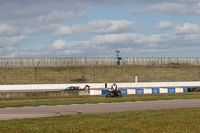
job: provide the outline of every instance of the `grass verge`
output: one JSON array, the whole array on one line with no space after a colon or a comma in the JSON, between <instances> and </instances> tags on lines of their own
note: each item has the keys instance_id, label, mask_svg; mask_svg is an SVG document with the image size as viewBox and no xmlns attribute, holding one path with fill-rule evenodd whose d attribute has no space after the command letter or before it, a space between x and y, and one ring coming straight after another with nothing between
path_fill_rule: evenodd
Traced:
<instances>
[{"instance_id":1,"label":"grass verge","mask_svg":"<svg viewBox=\"0 0 200 133\"><path fill-rule=\"evenodd\" d=\"M86 65L62 66L37 66L37 77L36 74L35 67L19 67L9 66L5 68L6 74L6 80L0 80L0 85L7 84L52 84L75 83L93 83L94 81L97 83L130 82L135 82L135 76L138 76L138 81L143 82L167 82L178 81L176 82L183 81L199 81L200 79L199 69L199 65L192 65L176 64L176 67L174 64L158 65L127 65L129 64L121 65L100 65L98 64L95 68L95 74L94 71L94 65ZM4 71L4 66L0 68L0 79L4 79L5 74Z\"/></svg>"},{"instance_id":2,"label":"grass verge","mask_svg":"<svg viewBox=\"0 0 200 133\"><path fill-rule=\"evenodd\" d=\"M200 132L200 125L199 127L200 119L200 108L194 108L192 109L186 109L164 110L160 110L138 111L133 111L112 113L100 114L91 114L71 115L59 116L42 118L26 119L11 120L5 121L0 121L0 132L7 132L5 133L13 132L17 133L24 132L41 132L39 133L46 132L74 132L72 133L79 132L96 132L100 133L107 132L116 133L114 132L122 133L126 133L139 132L144 133L148 132L159 133L165 132L176 133L195 133Z\"/></svg>"},{"instance_id":3,"label":"grass verge","mask_svg":"<svg viewBox=\"0 0 200 133\"><path fill-rule=\"evenodd\" d=\"M174 93L172 94L154 94L146 95L148 94L142 95L123 95L123 97L121 98L113 98L107 99L103 96L86 96L68 97L60 99L59 98L61 97L53 97L55 98L49 97L44 97L42 98L47 99L49 98L49 100L42 101L26 101L25 98L20 101L16 102L15 101L15 100L11 102L5 102L0 104L0 106L1 108L6 107L14 107L31 106L50 105L62 105L77 104L81 104L98 103L102 103L121 102L125 102L144 101L148 101L163 100L182 99L200 99L200 93L182 93L180 94ZM8 101L10 100L8 99L7 99ZM31 98L26 98L29 99ZM33 97L32 99L34 99Z\"/></svg>"}]
</instances>

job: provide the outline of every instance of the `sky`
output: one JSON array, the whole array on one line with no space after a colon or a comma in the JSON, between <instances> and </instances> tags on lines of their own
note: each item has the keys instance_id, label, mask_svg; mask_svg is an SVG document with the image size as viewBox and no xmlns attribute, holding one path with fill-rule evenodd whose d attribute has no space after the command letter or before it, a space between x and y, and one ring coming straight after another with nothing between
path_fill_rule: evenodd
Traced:
<instances>
[{"instance_id":1,"label":"sky","mask_svg":"<svg viewBox=\"0 0 200 133\"><path fill-rule=\"evenodd\" d=\"M116 57L115 49L120 51L119 56L124 57L200 57L200 0L0 0L0 57L3 58L40 57Z\"/></svg>"}]
</instances>

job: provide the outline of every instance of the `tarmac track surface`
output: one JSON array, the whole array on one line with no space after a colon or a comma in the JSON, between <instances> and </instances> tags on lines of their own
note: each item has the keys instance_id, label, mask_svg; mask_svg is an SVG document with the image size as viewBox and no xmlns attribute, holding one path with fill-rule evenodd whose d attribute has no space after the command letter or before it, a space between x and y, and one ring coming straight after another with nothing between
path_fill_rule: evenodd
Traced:
<instances>
[{"instance_id":1,"label":"tarmac track surface","mask_svg":"<svg viewBox=\"0 0 200 133\"><path fill-rule=\"evenodd\" d=\"M129 111L133 110L137 111L146 110L153 110L168 109L189 108L196 108L200 107L200 99L192 99L188 100L170 100L150 101L142 101L134 102L114 103L109 103L89 104L83 104L63 105L47 106L27 107L14 107L0 108L0 120L18 119L29 118L47 117L54 116L62 115L83 114L92 114L105 113L114 112Z\"/></svg>"}]
</instances>

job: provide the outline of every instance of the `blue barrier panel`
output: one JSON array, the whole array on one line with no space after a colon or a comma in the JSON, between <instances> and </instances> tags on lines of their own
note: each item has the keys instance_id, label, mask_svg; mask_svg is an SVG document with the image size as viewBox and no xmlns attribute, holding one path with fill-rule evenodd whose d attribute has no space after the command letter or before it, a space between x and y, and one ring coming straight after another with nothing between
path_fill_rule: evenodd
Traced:
<instances>
[{"instance_id":1,"label":"blue barrier panel","mask_svg":"<svg viewBox=\"0 0 200 133\"><path fill-rule=\"evenodd\" d=\"M105 95L110 92L107 90L102 90L102 95Z\"/></svg>"},{"instance_id":2,"label":"blue barrier panel","mask_svg":"<svg viewBox=\"0 0 200 133\"><path fill-rule=\"evenodd\" d=\"M188 92L188 88L183 88L183 92Z\"/></svg>"},{"instance_id":3,"label":"blue barrier panel","mask_svg":"<svg viewBox=\"0 0 200 133\"><path fill-rule=\"evenodd\" d=\"M120 89L122 95L123 94L127 94L127 89ZM105 95L110 92L107 90L102 90L102 95Z\"/></svg>"},{"instance_id":4,"label":"blue barrier panel","mask_svg":"<svg viewBox=\"0 0 200 133\"><path fill-rule=\"evenodd\" d=\"M158 88L152 88L152 93L160 93L160 89Z\"/></svg>"},{"instance_id":5,"label":"blue barrier panel","mask_svg":"<svg viewBox=\"0 0 200 133\"><path fill-rule=\"evenodd\" d=\"M127 94L127 89L120 89L122 95L123 94Z\"/></svg>"},{"instance_id":6,"label":"blue barrier panel","mask_svg":"<svg viewBox=\"0 0 200 133\"><path fill-rule=\"evenodd\" d=\"M138 94L144 94L144 89L135 89L137 95Z\"/></svg>"},{"instance_id":7,"label":"blue barrier panel","mask_svg":"<svg viewBox=\"0 0 200 133\"><path fill-rule=\"evenodd\" d=\"M175 88L168 88L168 93L175 93Z\"/></svg>"}]
</instances>

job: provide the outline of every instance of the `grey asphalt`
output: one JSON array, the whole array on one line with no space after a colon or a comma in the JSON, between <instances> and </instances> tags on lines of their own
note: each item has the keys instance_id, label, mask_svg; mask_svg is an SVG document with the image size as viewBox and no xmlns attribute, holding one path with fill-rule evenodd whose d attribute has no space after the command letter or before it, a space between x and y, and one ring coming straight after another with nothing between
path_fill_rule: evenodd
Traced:
<instances>
[{"instance_id":1,"label":"grey asphalt","mask_svg":"<svg viewBox=\"0 0 200 133\"><path fill-rule=\"evenodd\" d=\"M90 114L105 113L114 112L129 111L133 110L137 111L146 110L153 110L168 109L189 108L199 108L200 106L200 99L193 99L189 100L170 100L150 101L142 101L134 102L114 103L109 103L89 104L83 104L65 105L47 106L27 107L14 107L0 108L0 120L18 119L29 118L33 118L46 117L62 115L81 114Z\"/></svg>"}]
</instances>

